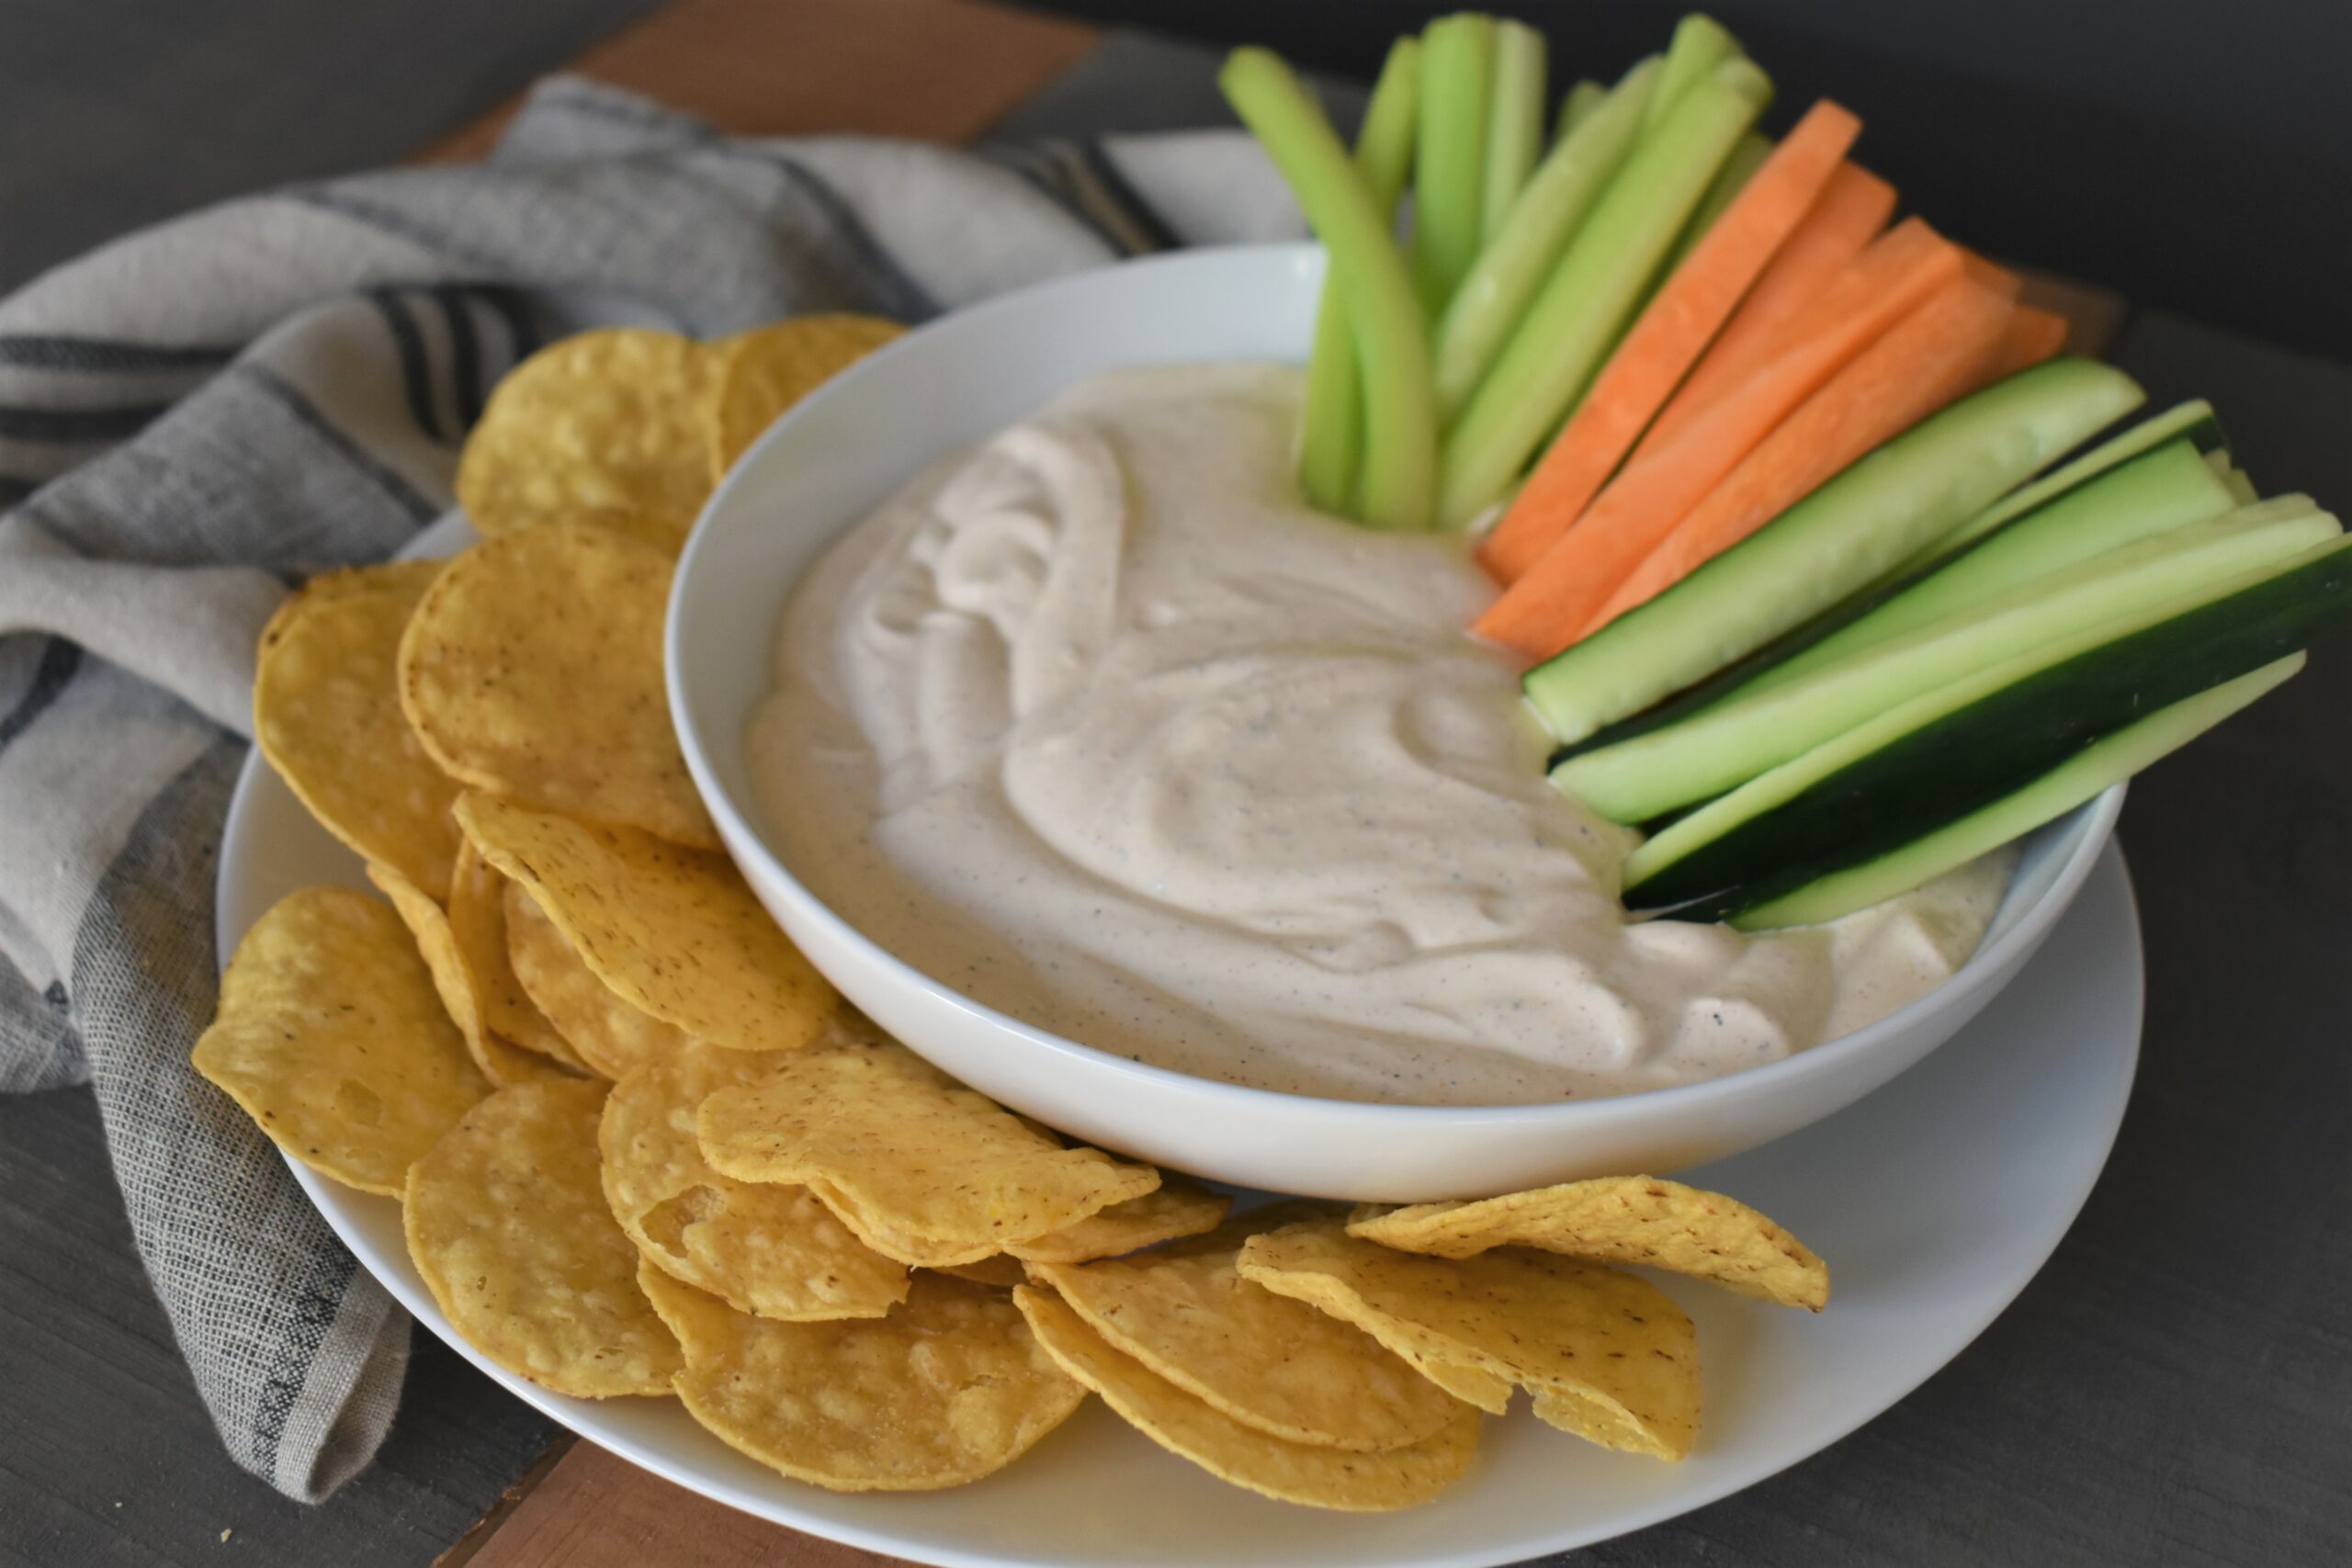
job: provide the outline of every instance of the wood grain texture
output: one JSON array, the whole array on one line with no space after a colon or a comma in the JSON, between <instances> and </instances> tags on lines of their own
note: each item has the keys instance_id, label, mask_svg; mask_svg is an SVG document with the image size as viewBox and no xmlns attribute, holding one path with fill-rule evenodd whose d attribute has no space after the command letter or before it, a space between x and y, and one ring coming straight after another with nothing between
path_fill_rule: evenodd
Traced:
<instances>
[{"instance_id":1,"label":"wood grain texture","mask_svg":"<svg viewBox=\"0 0 2352 1568\"><path fill-rule=\"evenodd\" d=\"M872 133L950 142L967 141L1085 55L1098 35L1090 26L970 0L673 0L672 4L582 54L567 68L702 116L731 134ZM516 107L517 98L424 149L420 162L466 162L485 154Z\"/></svg>"}]
</instances>

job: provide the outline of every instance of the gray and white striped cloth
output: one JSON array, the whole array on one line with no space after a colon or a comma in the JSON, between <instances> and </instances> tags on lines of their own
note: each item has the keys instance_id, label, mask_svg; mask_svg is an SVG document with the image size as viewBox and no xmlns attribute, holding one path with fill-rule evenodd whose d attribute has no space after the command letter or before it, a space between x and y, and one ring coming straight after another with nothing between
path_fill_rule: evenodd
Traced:
<instances>
[{"instance_id":1,"label":"gray and white striped cloth","mask_svg":"<svg viewBox=\"0 0 2352 1568\"><path fill-rule=\"evenodd\" d=\"M268 1145L187 1062L215 1000L213 879L227 794L245 750L254 638L289 585L318 570L390 556L447 506L458 444L502 372L552 335L621 321L714 336L797 311L855 309L915 321L1003 288L1166 244L1293 237L1300 220L1269 167L1238 132L1206 132L969 152L871 140L732 141L635 97L561 77L542 85L487 164L370 173L231 202L125 239L40 278L0 304L0 1089L93 1084L138 1247L223 1440L237 1461L295 1498L322 1498L369 1461L392 1418L406 1362L409 1322L311 1209Z\"/></svg>"}]
</instances>

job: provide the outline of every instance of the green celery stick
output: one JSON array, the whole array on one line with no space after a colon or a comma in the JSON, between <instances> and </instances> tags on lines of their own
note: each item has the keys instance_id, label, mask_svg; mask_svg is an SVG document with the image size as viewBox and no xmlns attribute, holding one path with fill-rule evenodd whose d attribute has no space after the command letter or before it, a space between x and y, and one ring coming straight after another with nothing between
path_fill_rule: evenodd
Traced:
<instances>
[{"instance_id":1,"label":"green celery stick","mask_svg":"<svg viewBox=\"0 0 2352 1568\"><path fill-rule=\"evenodd\" d=\"M1424 32L1416 155L1413 271L1422 299L1430 314L1440 310L1478 254L1495 30L1491 17L1465 12L1436 19Z\"/></svg>"},{"instance_id":2,"label":"green celery stick","mask_svg":"<svg viewBox=\"0 0 2352 1568\"><path fill-rule=\"evenodd\" d=\"M1642 130L1645 139L1660 128L1686 91L1709 75L1725 61L1743 55L1741 46L1725 28L1703 14L1692 13L1682 17L1670 42L1659 85L1647 107Z\"/></svg>"},{"instance_id":3,"label":"green celery stick","mask_svg":"<svg viewBox=\"0 0 2352 1568\"><path fill-rule=\"evenodd\" d=\"M1662 66L1653 56L1636 64L1606 96L1606 101L1546 156L1525 186L1502 231L1487 246L1445 308L1436 331L1435 378L1442 412L1450 419L1465 404L1565 251L1573 235L1635 144L1640 122Z\"/></svg>"},{"instance_id":4,"label":"green celery stick","mask_svg":"<svg viewBox=\"0 0 2352 1568\"><path fill-rule=\"evenodd\" d=\"M1561 102L1553 139L1555 145L1567 137L1606 100L1609 91L1605 85L1590 79L1581 79L1569 87Z\"/></svg>"},{"instance_id":5,"label":"green celery stick","mask_svg":"<svg viewBox=\"0 0 2352 1568\"><path fill-rule=\"evenodd\" d=\"M1770 84L1745 57L1735 57L1690 88L1655 135L1642 139L1572 240L1448 433L1442 457L1438 512L1442 525L1465 527L1507 488L1545 437L1559 425L1641 301L1670 247L1724 163L1770 100Z\"/></svg>"},{"instance_id":6,"label":"green celery stick","mask_svg":"<svg viewBox=\"0 0 2352 1568\"><path fill-rule=\"evenodd\" d=\"M1362 479L1363 520L1384 527L1425 528L1430 523L1434 485L1436 415L1428 354L1427 321L1402 254L1371 190L1316 102L1279 57L1260 47L1235 50L1218 74L1220 88L1288 182L1310 225L1327 247L1331 276L1348 311L1363 370L1366 441Z\"/></svg>"},{"instance_id":7,"label":"green celery stick","mask_svg":"<svg viewBox=\"0 0 2352 1568\"><path fill-rule=\"evenodd\" d=\"M1338 290L1327 282L1318 308L1314 344L1306 378L1300 457L1301 486L1311 504L1328 512L1345 513L1351 509L1363 442L1363 405L1355 345ZM1376 83L1358 134L1354 159L1385 220L1392 222L1411 164L1416 136L1419 41L1408 35L1396 40Z\"/></svg>"},{"instance_id":8,"label":"green celery stick","mask_svg":"<svg viewBox=\"0 0 2352 1568\"><path fill-rule=\"evenodd\" d=\"M1677 243L1659 277L1670 276L1723 213L1773 150L1773 141L1758 132L1751 131L1741 139L1710 186Z\"/></svg>"},{"instance_id":9,"label":"green celery stick","mask_svg":"<svg viewBox=\"0 0 2352 1568\"><path fill-rule=\"evenodd\" d=\"M1499 18L1495 25L1493 83L1489 107L1480 222L1480 244L1493 241L1544 150L1544 108L1546 93L1546 42L1541 33L1521 22Z\"/></svg>"}]
</instances>

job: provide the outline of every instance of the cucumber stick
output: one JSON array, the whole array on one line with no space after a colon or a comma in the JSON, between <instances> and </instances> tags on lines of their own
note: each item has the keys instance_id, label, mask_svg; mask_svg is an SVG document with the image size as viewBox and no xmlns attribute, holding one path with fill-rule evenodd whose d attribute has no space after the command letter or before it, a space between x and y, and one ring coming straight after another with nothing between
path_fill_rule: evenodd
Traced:
<instances>
[{"instance_id":1,"label":"cucumber stick","mask_svg":"<svg viewBox=\"0 0 2352 1568\"><path fill-rule=\"evenodd\" d=\"M2119 370L2080 358L2057 358L2018 373L1939 412L1852 463L1769 524L1654 598L1627 612L1525 675L1522 689L1556 739L1570 745L1710 676L1860 590L2141 400L2140 389Z\"/></svg>"},{"instance_id":2,"label":"cucumber stick","mask_svg":"<svg viewBox=\"0 0 2352 1568\"><path fill-rule=\"evenodd\" d=\"M1310 225L1328 248L1331 278L1348 310L1363 375L1366 441L1362 470L1361 518L1375 526L1426 528L1431 513L1437 420L1428 352L1427 322L1403 256L1370 189L1317 106L1280 58L1262 49L1245 47L1233 51L1219 73L1219 86L1291 186Z\"/></svg>"},{"instance_id":3,"label":"cucumber stick","mask_svg":"<svg viewBox=\"0 0 2352 1568\"><path fill-rule=\"evenodd\" d=\"M2148 536L2231 512L2238 502L2190 443L2183 437L2142 456L2071 491L1994 534L1830 635L1757 675L1738 694L1743 699L1865 649Z\"/></svg>"},{"instance_id":4,"label":"cucumber stick","mask_svg":"<svg viewBox=\"0 0 2352 1568\"><path fill-rule=\"evenodd\" d=\"M1483 14L1463 13L1437 18L1424 30L1416 166L1412 264L1414 279L1429 312L1438 311L1469 268L1481 246L1481 216L1495 47L1495 21Z\"/></svg>"},{"instance_id":5,"label":"cucumber stick","mask_svg":"<svg viewBox=\"0 0 2352 1568\"><path fill-rule=\"evenodd\" d=\"M1544 35L1521 22L1498 18L1495 24L1492 81L1486 141L1479 235L1482 247L1498 234L1544 148L1546 85L1546 44Z\"/></svg>"},{"instance_id":6,"label":"cucumber stick","mask_svg":"<svg viewBox=\"0 0 2352 1568\"><path fill-rule=\"evenodd\" d=\"M1716 173L1770 100L1770 80L1745 58L1734 58L1692 85L1652 133L1641 139L1575 234L1447 434L1442 457L1438 514L1447 527L1464 528L1505 491L1542 443L1557 428L1646 295L1660 265Z\"/></svg>"},{"instance_id":7,"label":"cucumber stick","mask_svg":"<svg viewBox=\"0 0 2352 1568\"><path fill-rule=\"evenodd\" d=\"M1894 708L1690 813L1640 846L1624 866L1626 905L1702 920L1724 919L1914 842L1999 801L2102 739L2165 707L2300 650L2322 633L2352 617L2352 541L2340 536L2289 560L2216 585L2192 608L2153 611L2119 628L2100 626L2018 656Z\"/></svg>"},{"instance_id":8,"label":"cucumber stick","mask_svg":"<svg viewBox=\"0 0 2352 1568\"><path fill-rule=\"evenodd\" d=\"M1299 474L1303 491L1313 506L1341 514L1353 508L1363 438L1359 357L1340 293L1328 280L1320 299L1306 386L1300 443ZM1394 43L1371 96L1358 136L1353 158L1370 190L1376 211L1392 223L1411 164L1416 137L1419 42L1408 35Z\"/></svg>"},{"instance_id":9,"label":"cucumber stick","mask_svg":"<svg viewBox=\"0 0 2352 1568\"><path fill-rule=\"evenodd\" d=\"M1643 115L1662 67L1655 55L1634 66L1544 159L1519 195L1501 231L1488 243L1449 300L1436 328L1434 371L1442 412L1450 419L1474 391L1556 263L1568 242L1634 146Z\"/></svg>"},{"instance_id":10,"label":"cucumber stick","mask_svg":"<svg viewBox=\"0 0 2352 1568\"><path fill-rule=\"evenodd\" d=\"M2226 441L2209 402L2194 399L2147 419L2011 492L1923 550L1905 569L1921 569L1952 555L2105 472L2176 438L2186 437L2201 451L2226 450Z\"/></svg>"},{"instance_id":11,"label":"cucumber stick","mask_svg":"<svg viewBox=\"0 0 2352 1568\"><path fill-rule=\"evenodd\" d=\"M1830 921L1909 891L2069 812L2195 739L2281 684L2304 667L2308 655L2299 652L2169 705L2093 743L2014 793L1873 860L1831 874L1731 916L1733 927L1751 931Z\"/></svg>"},{"instance_id":12,"label":"cucumber stick","mask_svg":"<svg viewBox=\"0 0 2352 1568\"><path fill-rule=\"evenodd\" d=\"M2002 660L2096 627L2120 631L2132 618L2160 608L2175 614L2206 601L2214 586L2328 542L2342 531L2332 517L2307 504L2301 515L2212 518L2125 546L1761 692L1752 688L1674 727L1577 757L1554 769L1553 781L1611 820L1638 824L1723 793L1890 710Z\"/></svg>"}]
</instances>

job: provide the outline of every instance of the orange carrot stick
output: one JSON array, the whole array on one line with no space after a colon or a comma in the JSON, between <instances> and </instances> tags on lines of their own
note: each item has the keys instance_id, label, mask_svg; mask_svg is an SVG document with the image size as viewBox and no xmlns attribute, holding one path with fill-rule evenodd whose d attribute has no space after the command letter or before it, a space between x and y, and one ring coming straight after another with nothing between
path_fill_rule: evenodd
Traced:
<instances>
[{"instance_id":1,"label":"orange carrot stick","mask_svg":"<svg viewBox=\"0 0 2352 1568\"><path fill-rule=\"evenodd\" d=\"M1796 231L1787 240L1713 344L1634 451L1636 458L1669 438L1699 411L1758 365L1780 329L1821 293L1874 240L1893 211L1897 194L1890 185L1859 166L1842 163Z\"/></svg>"},{"instance_id":2,"label":"orange carrot stick","mask_svg":"<svg viewBox=\"0 0 2352 1568\"><path fill-rule=\"evenodd\" d=\"M1536 658L1563 649L1657 544L1789 414L1929 294L1962 272L1962 251L1913 218L1880 238L1784 329L1766 359L1669 442L1627 463L1569 528L1488 609L1474 626L1478 633Z\"/></svg>"},{"instance_id":3,"label":"orange carrot stick","mask_svg":"<svg viewBox=\"0 0 2352 1568\"><path fill-rule=\"evenodd\" d=\"M2061 314L2037 307L2020 304L2013 312L2002 374L2011 374L2053 357L2064 347L2069 333L2069 321Z\"/></svg>"},{"instance_id":4,"label":"orange carrot stick","mask_svg":"<svg viewBox=\"0 0 2352 1568\"><path fill-rule=\"evenodd\" d=\"M1710 559L1762 527L1839 470L1926 416L2004 374L2012 351L2015 279L1988 277L1975 270L1946 286L1867 349L1760 444L1629 576L1577 637L1668 588Z\"/></svg>"}]
</instances>

